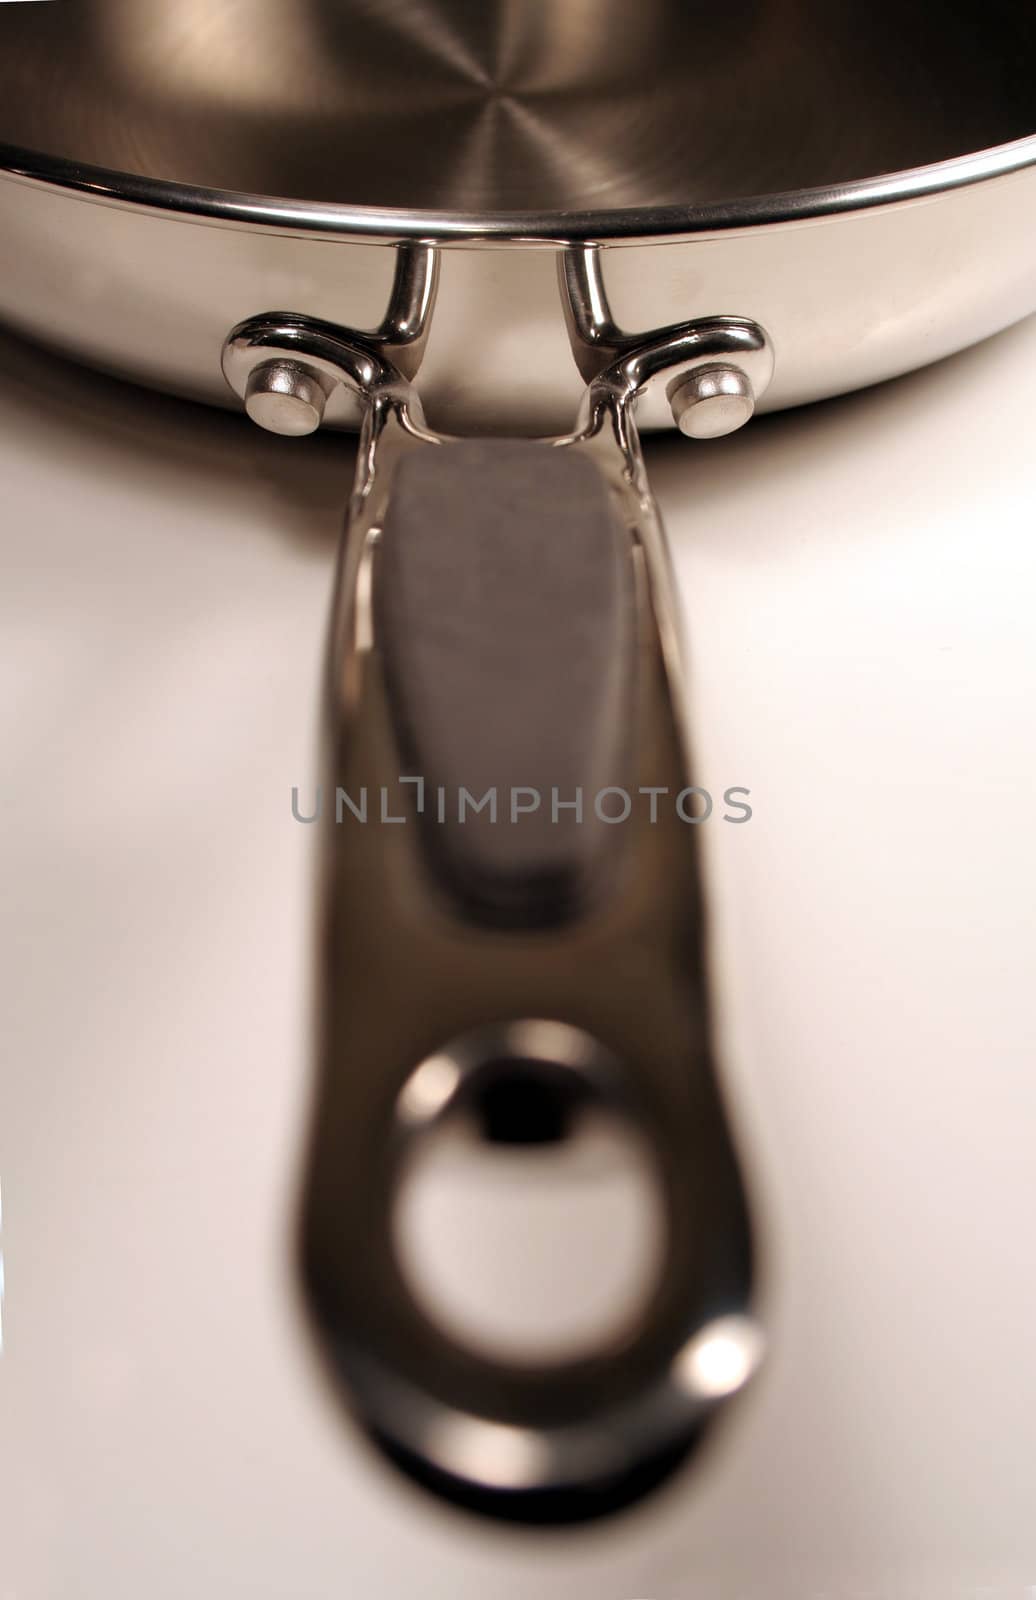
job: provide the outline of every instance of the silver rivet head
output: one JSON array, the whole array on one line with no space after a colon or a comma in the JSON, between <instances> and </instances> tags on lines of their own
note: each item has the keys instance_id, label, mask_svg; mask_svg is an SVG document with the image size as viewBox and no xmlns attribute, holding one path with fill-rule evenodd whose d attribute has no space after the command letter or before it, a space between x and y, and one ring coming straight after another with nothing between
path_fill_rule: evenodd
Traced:
<instances>
[{"instance_id":1,"label":"silver rivet head","mask_svg":"<svg viewBox=\"0 0 1036 1600\"><path fill-rule=\"evenodd\" d=\"M749 378L737 367L718 364L699 368L680 379L669 394L674 420L681 431L688 437L703 439L720 437L737 430L751 419L755 406L753 389Z\"/></svg>"},{"instance_id":2,"label":"silver rivet head","mask_svg":"<svg viewBox=\"0 0 1036 1600\"><path fill-rule=\"evenodd\" d=\"M250 375L245 396L245 407L250 418L264 429L285 436L303 436L318 430L323 417L327 396L319 375L300 363L280 359L268 361L256 368Z\"/></svg>"}]
</instances>

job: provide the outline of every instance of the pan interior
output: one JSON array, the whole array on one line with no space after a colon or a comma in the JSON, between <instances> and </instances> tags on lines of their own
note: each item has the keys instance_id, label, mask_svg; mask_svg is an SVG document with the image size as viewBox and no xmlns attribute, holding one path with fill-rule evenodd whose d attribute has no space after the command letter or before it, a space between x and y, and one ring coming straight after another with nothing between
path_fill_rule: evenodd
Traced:
<instances>
[{"instance_id":1,"label":"pan interior","mask_svg":"<svg viewBox=\"0 0 1036 1600\"><path fill-rule=\"evenodd\" d=\"M1001 144L1036 130L1036 8L1027 0L730 0L145 0L44 0L0 7L0 140L91 164L181 183L303 200L455 212L580 210L704 204L867 178Z\"/></svg>"}]
</instances>

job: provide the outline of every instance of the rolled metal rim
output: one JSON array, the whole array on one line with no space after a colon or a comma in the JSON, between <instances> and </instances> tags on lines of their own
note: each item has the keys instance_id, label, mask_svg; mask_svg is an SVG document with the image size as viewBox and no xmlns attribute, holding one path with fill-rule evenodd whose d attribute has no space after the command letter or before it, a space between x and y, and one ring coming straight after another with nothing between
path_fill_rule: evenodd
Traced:
<instances>
[{"instance_id":1,"label":"rolled metal rim","mask_svg":"<svg viewBox=\"0 0 1036 1600\"><path fill-rule=\"evenodd\" d=\"M1036 134L976 152L864 180L697 206L556 212L462 213L372 207L274 197L188 185L90 165L0 142L0 174L70 191L86 199L149 209L216 224L332 236L346 235L378 241L412 239L441 243L511 243L629 242L676 238L806 221L920 199L1017 172L1036 164Z\"/></svg>"}]
</instances>

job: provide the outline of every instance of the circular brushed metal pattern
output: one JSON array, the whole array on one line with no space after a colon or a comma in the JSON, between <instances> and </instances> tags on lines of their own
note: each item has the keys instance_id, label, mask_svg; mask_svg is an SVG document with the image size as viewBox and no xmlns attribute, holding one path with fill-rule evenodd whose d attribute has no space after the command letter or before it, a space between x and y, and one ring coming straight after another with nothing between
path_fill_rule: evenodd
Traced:
<instances>
[{"instance_id":1,"label":"circular brushed metal pattern","mask_svg":"<svg viewBox=\"0 0 1036 1600\"><path fill-rule=\"evenodd\" d=\"M951 0L934 14L928 0L875 0L867 7L815 0L572 0L550 5L518 0L263 0L78 0L78 4L0 7L0 141L62 158L182 184L332 203L462 212L689 206L862 179L961 155L1028 135L1035 125L1030 83L1036 66L1036 12L1019 0Z\"/></svg>"}]
</instances>

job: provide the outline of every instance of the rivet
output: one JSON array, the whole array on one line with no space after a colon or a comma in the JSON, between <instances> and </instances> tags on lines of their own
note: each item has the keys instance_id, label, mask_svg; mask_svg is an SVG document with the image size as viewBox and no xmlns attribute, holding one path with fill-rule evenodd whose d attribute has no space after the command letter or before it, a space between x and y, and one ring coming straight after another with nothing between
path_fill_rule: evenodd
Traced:
<instances>
[{"instance_id":1,"label":"rivet","mask_svg":"<svg viewBox=\"0 0 1036 1600\"><path fill-rule=\"evenodd\" d=\"M245 407L250 418L264 429L281 435L295 437L307 435L317 430L322 422L327 394L319 375L303 364L277 358L255 368L249 377L245 397Z\"/></svg>"},{"instance_id":2,"label":"rivet","mask_svg":"<svg viewBox=\"0 0 1036 1600\"><path fill-rule=\"evenodd\" d=\"M669 396L674 420L685 436L701 439L717 438L736 431L751 419L755 406L753 389L749 378L738 368L721 364L699 367L680 379L672 389Z\"/></svg>"}]
</instances>

